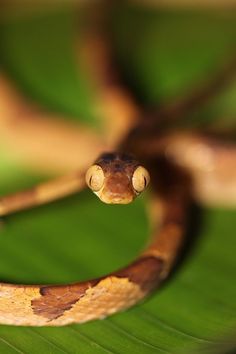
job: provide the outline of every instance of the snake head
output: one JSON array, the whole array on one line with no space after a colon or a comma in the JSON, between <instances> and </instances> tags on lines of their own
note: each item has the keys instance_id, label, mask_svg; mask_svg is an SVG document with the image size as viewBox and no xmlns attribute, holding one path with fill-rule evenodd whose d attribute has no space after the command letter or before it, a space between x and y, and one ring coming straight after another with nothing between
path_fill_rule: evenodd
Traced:
<instances>
[{"instance_id":1,"label":"snake head","mask_svg":"<svg viewBox=\"0 0 236 354\"><path fill-rule=\"evenodd\" d=\"M147 186L150 179L148 171L142 166L138 162L133 156L121 153L106 153L101 155L98 159L88 170L86 174L86 182L88 186L100 199L102 201L108 204L127 204L133 201Z\"/></svg>"}]
</instances>

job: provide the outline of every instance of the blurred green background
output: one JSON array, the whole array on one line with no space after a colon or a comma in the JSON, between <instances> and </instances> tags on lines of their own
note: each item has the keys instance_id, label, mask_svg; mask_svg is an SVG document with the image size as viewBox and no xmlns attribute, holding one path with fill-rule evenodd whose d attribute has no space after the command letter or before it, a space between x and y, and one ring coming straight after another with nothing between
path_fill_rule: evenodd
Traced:
<instances>
[{"instance_id":1,"label":"blurred green background","mask_svg":"<svg viewBox=\"0 0 236 354\"><path fill-rule=\"evenodd\" d=\"M231 338L236 328L236 265L235 210L204 209L201 228L197 240L182 265L167 284L143 304L105 320L59 328L23 328L0 326L0 353L96 353L227 353L232 348L236 349ZM127 264L143 248L148 237L148 226L145 210L146 195L128 206L109 206L99 203L92 194L86 191L78 195L44 206L7 217L1 225L0 250L0 276L3 281L35 283L64 283L99 276ZM120 5L113 19L113 36L118 60L127 81L145 106L166 102L212 74L236 48L236 12L225 9L155 9L132 5ZM99 123L92 109L93 96L87 79L74 56L75 37L79 38L80 16L79 7L71 4L65 6L24 10L8 9L1 17L0 31L1 66L25 94L49 110L64 113L75 121L79 119L95 126ZM226 124L235 124L236 106L236 82L219 96L189 117L186 124L205 126L220 121ZM31 185L45 177L8 159L8 152L0 149L0 190L1 194Z\"/></svg>"}]
</instances>

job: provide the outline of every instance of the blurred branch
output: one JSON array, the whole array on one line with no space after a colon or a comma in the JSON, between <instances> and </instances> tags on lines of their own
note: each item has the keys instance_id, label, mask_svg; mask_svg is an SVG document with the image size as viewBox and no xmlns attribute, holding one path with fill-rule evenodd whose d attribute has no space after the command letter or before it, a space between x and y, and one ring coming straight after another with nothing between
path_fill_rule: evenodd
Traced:
<instances>
[{"instance_id":1,"label":"blurred branch","mask_svg":"<svg viewBox=\"0 0 236 354\"><path fill-rule=\"evenodd\" d=\"M232 8L236 10L236 0L194 0L196 1L188 0L127 0L123 2L134 4L140 6L156 8L176 8L197 9L201 8L205 9L207 8L212 9L223 8L225 9ZM57 7L82 5L95 4L103 1L99 0L35 0L1 0L1 13L17 10L21 12L34 12L39 10L43 10L54 9Z\"/></svg>"},{"instance_id":2,"label":"blurred branch","mask_svg":"<svg viewBox=\"0 0 236 354\"><path fill-rule=\"evenodd\" d=\"M221 8L225 9L232 8L236 10L236 0L194 0L196 1L188 0L129 0L130 3L132 3L147 7L160 8L175 8L198 9L200 8L205 9L209 8L210 9L216 9Z\"/></svg>"}]
</instances>

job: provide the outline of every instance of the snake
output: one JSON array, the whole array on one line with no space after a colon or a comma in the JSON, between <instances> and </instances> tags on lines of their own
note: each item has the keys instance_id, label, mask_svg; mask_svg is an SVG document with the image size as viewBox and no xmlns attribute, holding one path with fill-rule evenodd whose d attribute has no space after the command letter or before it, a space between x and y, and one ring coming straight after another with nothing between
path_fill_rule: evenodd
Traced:
<instances>
[{"instance_id":1,"label":"snake","mask_svg":"<svg viewBox=\"0 0 236 354\"><path fill-rule=\"evenodd\" d=\"M212 95L217 83L225 79L228 67L200 90L158 111L155 118L151 112L149 119L134 118L139 111L141 116L145 115L134 103L133 99L111 73L110 54L100 36L96 37L93 30L92 42L86 38L86 47L99 47L100 60L95 59L96 65L92 65L100 86L100 98L104 104L117 109L109 109L112 118L117 111L124 113L121 122L128 121L125 127L121 124L119 132L113 138L113 143L108 150L99 154L100 150L106 148L106 144L95 144L92 155L82 165L80 169L23 191L0 197L0 217L51 201L80 191L87 186L101 201L110 204L129 204L148 187L150 189L148 214L150 221L151 237L148 245L134 261L120 269L98 278L76 283L55 285L41 284L37 285L0 283L0 323L21 326L59 326L99 319L127 309L141 301L159 287L167 278L177 261L188 230L189 214L193 201L214 205L218 204L236 207L236 148L233 142L223 140L209 133L198 131L174 131L167 129L164 133L160 127L160 121L181 116ZM8 124L10 120L5 119L5 132L11 133ZM94 135L87 134L89 143L93 141ZM91 163L91 158L97 153L98 157Z\"/></svg>"}]
</instances>

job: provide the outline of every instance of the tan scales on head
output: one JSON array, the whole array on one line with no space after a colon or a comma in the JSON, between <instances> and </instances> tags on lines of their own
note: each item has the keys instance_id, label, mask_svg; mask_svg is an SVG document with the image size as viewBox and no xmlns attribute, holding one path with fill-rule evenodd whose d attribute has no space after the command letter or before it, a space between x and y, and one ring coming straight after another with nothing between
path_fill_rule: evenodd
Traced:
<instances>
[{"instance_id":1,"label":"tan scales on head","mask_svg":"<svg viewBox=\"0 0 236 354\"><path fill-rule=\"evenodd\" d=\"M88 170L86 174L86 182L90 189L104 202L110 204L127 204L133 201L137 195L138 195L145 189L148 184L150 179L148 171L142 166L130 155L118 153L106 153L101 156Z\"/></svg>"}]
</instances>

